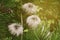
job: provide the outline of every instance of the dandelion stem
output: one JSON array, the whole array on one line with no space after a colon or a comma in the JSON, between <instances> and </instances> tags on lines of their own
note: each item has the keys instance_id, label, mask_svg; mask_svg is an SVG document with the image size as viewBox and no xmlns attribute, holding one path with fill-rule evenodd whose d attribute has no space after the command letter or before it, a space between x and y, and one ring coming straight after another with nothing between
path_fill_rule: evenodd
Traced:
<instances>
[{"instance_id":1,"label":"dandelion stem","mask_svg":"<svg viewBox=\"0 0 60 40\"><path fill-rule=\"evenodd\" d=\"M21 14L21 23L23 27L23 21L22 12ZM23 40L23 33L21 36L21 40Z\"/></svg>"},{"instance_id":2,"label":"dandelion stem","mask_svg":"<svg viewBox=\"0 0 60 40\"><path fill-rule=\"evenodd\" d=\"M23 27L23 17L21 12L21 23ZM21 34L21 40L23 40L23 34ZM21 3L20 5L22 6L22 0L21 0L20 4Z\"/></svg>"}]
</instances>

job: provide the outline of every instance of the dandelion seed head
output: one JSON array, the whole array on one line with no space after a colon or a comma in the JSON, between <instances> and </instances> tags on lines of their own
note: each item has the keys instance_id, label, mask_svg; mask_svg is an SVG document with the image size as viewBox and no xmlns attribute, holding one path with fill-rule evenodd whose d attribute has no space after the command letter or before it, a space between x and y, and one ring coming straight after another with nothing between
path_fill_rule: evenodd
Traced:
<instances>
[{"instance_id":1,"label":"dandelion seed head","mask_svg":"<svg viewBox=\"0 0 60 40\"><path fill-rule=\"evenodd\" d=\"M29 16L27 19L27 21L26 21L29 26L33 27L37 27L38 25L41 21L39 17L35 15L31 15L33 16Z\"/></svg>"},{"instance_id":2,"label":"dandelion seed head","mask_svg":"<svg viewBox=\"0 0 60 40\"><path fill-rule=\"evenodd\" d=\"M27 3L22 6L23 10L25 10L27 13L36 14L38 6L37 6L32 3Z\"/></svg>"},{"instance_id":3,"label":"dandelion seed head","mask_svg":"<svg viewBox=\"0 0 60 40\"><path fill-rule=\"evenodd\" d=\"M23 28L21 24L15 23L11 23L13 24L8 25L9 30L11 33L11 34L19 36L19 35L23 33Z\"/></svg>"}]
</instances>

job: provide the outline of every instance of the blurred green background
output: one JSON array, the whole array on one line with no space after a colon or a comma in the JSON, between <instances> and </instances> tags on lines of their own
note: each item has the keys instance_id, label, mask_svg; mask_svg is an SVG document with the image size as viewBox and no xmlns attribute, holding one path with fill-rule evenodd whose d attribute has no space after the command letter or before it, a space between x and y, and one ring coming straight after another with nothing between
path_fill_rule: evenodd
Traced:
<instances>
[{"instance_id":1,"label":"blurred green background","mask_svg":"<svg viewBox=\"0 0 60 40\"><path fill-rule=\"evenodd\" d=\"M21 9L21 5L25 4L23 3L29 3L27 2L31 3L35 3L34 4L39 6L41 8L39 12L37 14L41 19L42 22L41 23L39 26L39 28L34 31L34 32L30 30L28 32L24 32L23 37L23 39L21 40L60 40L60 0L0 0L0 40L20 40L21 38L21 36L18 37L11 35L8 29L8 25L15 22L21 22L21 18L20 20L21 16L20 18L21 14L19 13L23 13L23 14L24 28L27 29L27 26L25 20L26 22L26 17L27 17L26 13L24 13ZM48 32L52 33L47 37L45 36L49 33ZM44 25L44 30L42 33L42 28ZM17 15L18 13L19 15L20 16Z\"/></svg>"}]
</instances>

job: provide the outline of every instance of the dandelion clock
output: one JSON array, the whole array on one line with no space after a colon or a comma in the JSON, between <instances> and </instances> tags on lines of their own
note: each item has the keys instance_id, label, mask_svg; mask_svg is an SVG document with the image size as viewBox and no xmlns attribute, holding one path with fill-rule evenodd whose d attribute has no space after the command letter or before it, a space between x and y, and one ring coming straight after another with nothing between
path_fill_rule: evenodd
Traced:
<instances>
[{"instance_id":1,"label":"dandelion clock","mask_svg":"<svg viewBox=\"0 0 60 40\"><path fill-rule=\"evenodd\" d=\"M22 5L23 10L28 13L32 14L36 14L38 7L39 6L37 6L32 3L24 3L26 4Z\"/></svg>"},{"instance_id":2,"label":"dandelion clock","mask_svg":"<svg viewBox=\"0 0 60 40\"><path fill-rule=\"evenodd\" d=\"M19 36L21 34L23 34L23 28L21 24L15 23L11 23L13 24L8 25L9 30L11 33L11 34Z\"/></svg>"},{"instance_id":3,"label":"dandelion clock","mask_svg":"<svg viewBox=\"0 0 60 40\"><path fill-rule=\"evenodd\" d=\"M41 19L36 15L32 15L28 17L26 21L29 27L32 28L36 28L39 24L41 21Z\"/></svg>"}]
</instances>

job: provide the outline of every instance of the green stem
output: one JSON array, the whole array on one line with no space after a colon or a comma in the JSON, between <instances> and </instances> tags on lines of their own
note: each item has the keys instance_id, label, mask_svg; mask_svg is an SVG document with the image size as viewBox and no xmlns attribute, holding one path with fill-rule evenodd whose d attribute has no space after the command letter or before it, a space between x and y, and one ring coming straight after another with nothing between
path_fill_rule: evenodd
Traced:
<instances>
[{"instance_id":1,"label":"green stem","mask_svg":"<svg viewBox=\"0 0 60 40\"><path fill-rule=\"evenodd\" d=\"M23 17L21 12L21 23L23 27ZM23 33L21 36L21 40L23 40ZM21 1L21 7L22 5L22 0Z\"/></svg>"},{"instance_id":2,"label":"green stem","mask_svg":"<svg viewBox=\"0 0 60 40\"><path fill-rule=\"evenodd\" d=\"M21 15L21 23L23 26L23 21L22 12Z\"/></svg>"},{"instance_id":3,"label":"green stem","mask_svg":"<svg viewBox=\"0 0 60 40\"><path fill-rule=\"evenodd\" d=\"M21 23L23 27L23 21L22 12L21 14ZM21 40L23 40L23 33L21 36Z\"/></svg>"},{"instance_id":4,"label":"green stem","mask_svg":"<svg viewBox=\"0 0 60 40\"><path fill-rule=\"evenodd\" d=\"M23 40L23 33L21 36L21 40Z\"/></svg>"}]
</instances>

